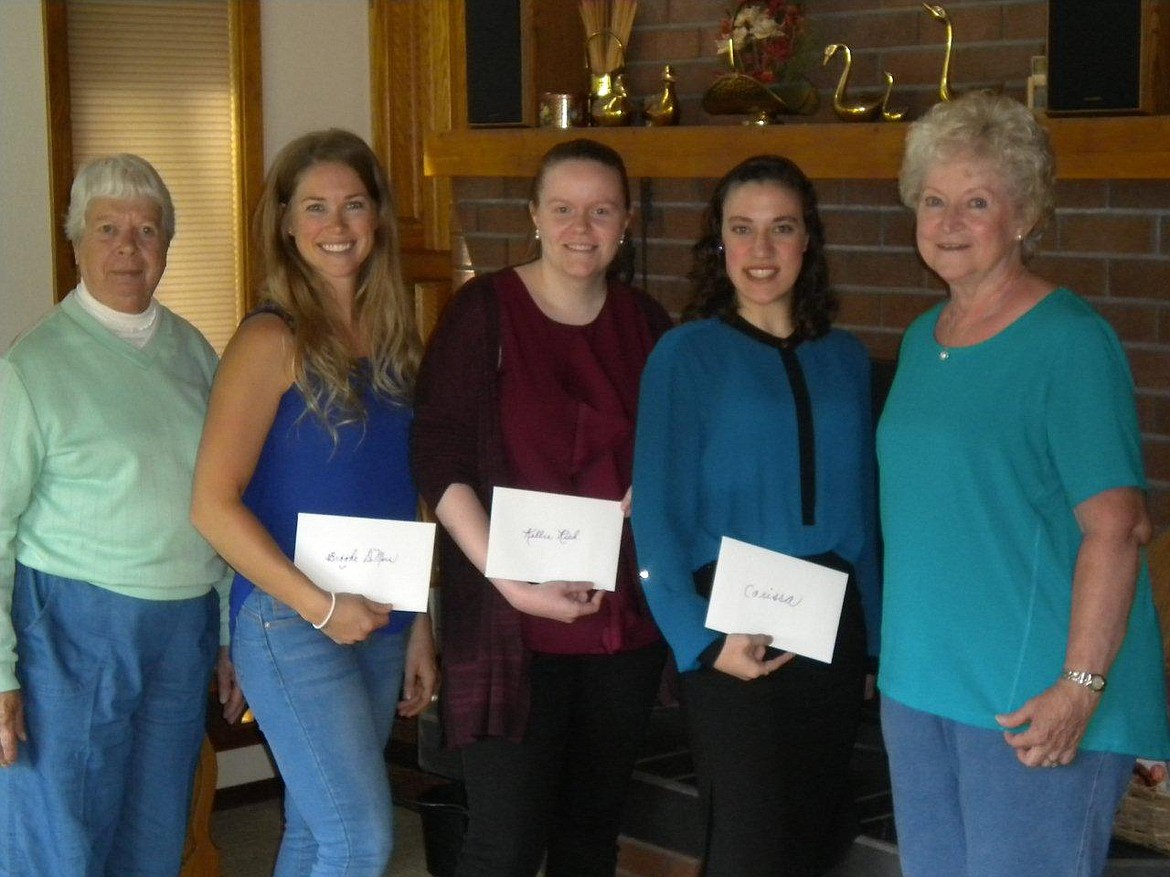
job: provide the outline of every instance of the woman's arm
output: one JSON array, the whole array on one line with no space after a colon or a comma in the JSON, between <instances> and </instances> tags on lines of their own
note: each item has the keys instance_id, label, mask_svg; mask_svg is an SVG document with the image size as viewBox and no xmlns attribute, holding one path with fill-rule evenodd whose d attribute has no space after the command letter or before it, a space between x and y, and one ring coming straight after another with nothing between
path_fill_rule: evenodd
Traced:
<instances>
[{"instance_id":1,"label":"woman's arm","mask_svg":"<svg viewBox=\"0 0 1170 877\"><path fill-rule=\"evenodd\" d=\"M673 651L680 671L697 669L700 655L719 637L704 626L707 603L695 590L692 563L693 544L699 534L700 468L702 458L706 381L692 373L692 353L675 333L668 333L655 347L644 370L640 388L635 445L632 521L636 550L643 577L642 588L657 623ZM750 643L733 641L731 650L746 658L752 655Z\"/></svg>"},{"instance_id":2,"label":"woman's arm","mask_svg":"<svg viewBox=\"0 0 1170 877\"><path fill-rule=\"evenodd\" d=\"M398 706L398 714L405 717L417 716L429 706L438 688L439 677L431 619L427 613L419 613L413 622L407 646L402 697Z\"/></svg>"},{"instance_id":3,"label":"woman's arm","mask_svg":"<svg viewBox=\"0 0 1170 877\"><path fill-rule=\"evenodd\" d=\"M1074 510L1083 537L1077 557L1072 588L1071 620L1064 667L1070 670L1084 670L1107 677L1124 639L1140 566L1140 548L1150 540L1151 528L1142 492L1135 488L1118 488L1104 491L1080 503ZM1002 726L1011 730L1030 722L1028 730L1004 735L1022 763L1034 767L1054 762L1065 765L1073 760L1102 694L1062 678L1012 714L996 717Z\"/></svg>"},{"instance_id":4,"label":"woman's arm","mask_svg":"<svg viewBox=\"0 0 1170 877\"><path fill-rule=\"evenodd\" d=\"M275 417L282 396L292 383L292 337L282 319L274 315L262 313L243 322L225 351L213 385L195 470L191 516L193 525L234 569L311 623L320 624L329 614L334 599L297 569L242 500ZM339 644L358 642L388 622L389 608L360 596L339 594L324 632Z\"/></svg>"},{"instance_id":5,"label":"woman's arm","mask_svg":"<svg viewBox=\"0 0 1170 877\"><path fill-rule=\"evenodd\" d=\"M553 581L536 584L500 579L488 579L517 611L568 623L599 610L603 592L598 590L590 594L593 585L588 582ZM449 486L435 508L435 515L467 558L482 575L486 567L489 523L488 516L474 491L468 485L456 483Z\"/></svg>"},{"instance_id":6,"label":"woman's arm","mask_svg":"<svg viewBox=\"0 0 1170 877\"><path fill-rule=\"evenodd\" d=\"M37 430L33 404L15 367L5 360L0 358L0 462L0 767L10 766L18 760L20 744L28 740L23 710L23 699L16 673L16 636L11 619L12 598L15 581L16 535L20 519L29 505L40 473L45 450Z\"/></svg>"}]
</instances>

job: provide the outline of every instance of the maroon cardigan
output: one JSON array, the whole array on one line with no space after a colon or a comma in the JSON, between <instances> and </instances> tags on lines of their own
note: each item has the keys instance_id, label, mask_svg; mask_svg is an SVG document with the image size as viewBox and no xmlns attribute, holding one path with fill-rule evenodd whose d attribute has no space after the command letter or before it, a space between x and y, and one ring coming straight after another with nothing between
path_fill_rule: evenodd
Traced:
<instances>
[{"instance_id":1,"label":"maroon cardigan","mask_svg":"<svg viewBox=\"0 0 1170 877\"><path fill-rule=\"evenodd\" d=\"M500 318L492 274L469 280L447 307L431 339L415 387L415 416L411 440L412 469L422 497L433 509L451 484L462 483L472 486L485 509L490 509L492 487L510 483L501 430L498 370L500 362ZM441 527L438 547L444 599L441 616L443 671L441 711L447 746L460 747L482 737L502 737L519 742L526 730L529 706L529 653L522 642L521 615L475 568ZM633 296L655 340L671 326L670 318L657 302L641 291L611 280L608 295Z\"/></svg>"}]
</instances>

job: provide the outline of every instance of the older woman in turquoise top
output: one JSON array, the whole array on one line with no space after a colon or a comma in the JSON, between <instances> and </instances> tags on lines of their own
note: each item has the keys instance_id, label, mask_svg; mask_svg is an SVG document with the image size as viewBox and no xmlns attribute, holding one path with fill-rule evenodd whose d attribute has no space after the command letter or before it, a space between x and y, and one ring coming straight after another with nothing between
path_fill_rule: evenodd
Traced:
<instances>
[{"instance_id":1,"label":"older woman in turquoise top","mask_svg":"<svg viewBox=\"0 0 1170 877\"><path fill-rule=\"evenodd\" d=\"M903 200L916 214L918 248L924 262L948 285L949 298L919 318L907 332L878 435L885 565L882 668L883 726L890 757L897 833L905 875L1093 875L1104 869L1114 812L1137 756L1170 754L1158 628L1140 548L1150 537L1133 388L1123 349L1109 326L1080 298L1032 273L1025 264L1052 206L1053 160L1045 133L1025 107L1005 97L974 93L936 107L910 129L900 183Z\"/></svg>"},{"instance_id":2,"label":"older woman in turquoise top","mask_svg":"<svg viewBox=\"0 0 1170 877\"><path fill-rule=\"evenodd\" d=\"M192 470L217 357L198 331L154 300L176 225L171 197L153 166L137 156L119 155L92 161L73 183L66 232L74 248L82 282L49 315L19 340L0 362L0 766L0 875L134 874L173 877L180 867L194 770L204 733L207 689L216 648L225 634L228 569L188 522ZM221 676L224 697L235 694L225 651ZM226 712L234 718L242 707L234 695Z\"/></svg>"}]
</instances>

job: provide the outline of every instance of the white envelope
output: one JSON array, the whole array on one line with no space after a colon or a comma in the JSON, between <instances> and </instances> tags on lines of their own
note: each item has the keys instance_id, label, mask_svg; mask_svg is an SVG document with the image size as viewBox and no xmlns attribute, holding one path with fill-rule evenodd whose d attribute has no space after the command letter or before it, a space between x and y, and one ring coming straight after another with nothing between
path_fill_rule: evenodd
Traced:
<instances>
[{"instance_id":1,"label":"white envelope","mask_svg":"<svg viewBox=\"0 0 1170 877\"><path fill-rule=\"evenodd\" d=\"M624 517L620 502L500 487L495 487L493 494L485 575L489 577L534 582L561 580L590 582L599 590L615 591L618 559Z\"/></svg>"},{"instance_id":2,"label":"white envelope","mask_svg":"<svg viewBox=\"0 0 1170 877\"><path fill-rule=\"evenodd\" d=\"M710 629L725 633L771 634L773 647L829 663L832 659L848 576L844 572L723 536L721 543L705 624Z\"/></svg>"},{"instance_id":3,"label":"white envelope","mask_svg":"<svg viewBox=\"0 0 1170 877\"><path fill-rule=\"evenodd\" d=\"M380 602L393 604L396 610L421 612L427 610L436 525L432 523L304 513L299 513L293 563L320 587L331 592L360 594Z\"/></svg>"}]
</instances>

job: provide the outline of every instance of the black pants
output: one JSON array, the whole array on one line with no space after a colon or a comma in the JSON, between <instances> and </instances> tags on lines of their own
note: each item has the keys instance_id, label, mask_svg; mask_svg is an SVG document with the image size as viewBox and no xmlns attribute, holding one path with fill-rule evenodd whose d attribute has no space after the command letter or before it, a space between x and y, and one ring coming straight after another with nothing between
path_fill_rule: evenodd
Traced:
<instances>
[{"instance_id":1,"label":"black pants","mask_svg":"<svg viewBox=\"0 0 1170 877\"><path fill-rule=\"evenodd\" d=\"M865 668L864 632L859 600L852 586L847 592L833 665L798 657L763 679L745 682L708 668L682 674L681 693L706 822L706 853L703 874L707 877L811 877L827 871L855 834L848 770L863 700Z\"/></svg>"},{"instance_id":2,"label":"black pants","mask_svg":"<svg viewBox=\"0 0 1170 877\"><path fill-rule=\"evenodd\" d=\"M547 853L546 877L612 877L616 868L617 846L625 794L659 684L666 648L658 646L606 656L535 656L531 669L531 709L526 737L519 745L500 738L482 739L462 749L464 777L469 807L469 823L456 872L457 877L534 877Z\"/></svg>"}]
</instances>

